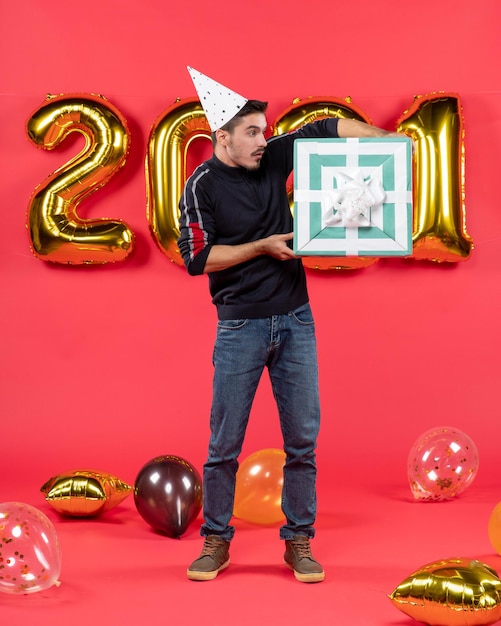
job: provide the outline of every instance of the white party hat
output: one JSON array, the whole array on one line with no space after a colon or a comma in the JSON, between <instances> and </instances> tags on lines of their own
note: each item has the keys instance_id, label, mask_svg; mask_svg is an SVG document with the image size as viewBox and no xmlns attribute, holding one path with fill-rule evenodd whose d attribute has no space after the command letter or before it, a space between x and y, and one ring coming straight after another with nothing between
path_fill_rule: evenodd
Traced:
<instances>
[{"instance_id":1,"label":"white party hat","mask_svg":"<svg viewBox=\"0 0 501 626\"><path fill-rule=\"evenodd\" d=\"M205 112L210 128L214 132L223 126L234 117L243 106L247 103L248 99L231 90L191 67L187 66L189 72L196 90L201 104Z\"/></svg>"}]
</instances>

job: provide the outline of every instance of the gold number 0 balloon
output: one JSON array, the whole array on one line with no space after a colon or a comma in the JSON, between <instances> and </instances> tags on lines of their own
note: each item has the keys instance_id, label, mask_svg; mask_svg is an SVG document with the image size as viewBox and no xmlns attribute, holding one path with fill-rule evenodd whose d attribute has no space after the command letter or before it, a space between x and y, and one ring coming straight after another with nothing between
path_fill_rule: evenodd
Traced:
<instances>
[{"instance_id":1,"label":"gold number 0 balloon","mask_svg":"<svg viewBox=\"0 0 501 626\"><path fill-rule=\"evenodd\" d=\"M77 207L82 200L107 183L113 174L125 164L129 148L130 136L125 121L120 112L102 97L89 94L65 94L58 96L49 96L46 102L34 112L27 123L28 137L40 147L51 150L62 143L72 131L81 133L86 139L84 149L67 163L58 169L36 188L30 202L28 213L28 227L31 246L35 256L43 260L67 264L100 264L122 260L128 256L133 249L134 241L133 233L124 222L107 219L83 220L77 214Z\"/></svg>"},{"instance_id":2,"label":"gold number 0 balloon","mask_svg":"<svg viewBox=\"0 0 501 626\"><path fill-rule=\"evenodd\" d=\"M184 265L177 245L179 235L179 215L178 204L187 176L186 167L188 149L194 140L200 138L211 138L210 128L198 99L194 98L177 102L167 109L157 120L150 131L146 161L147 195L147 214L150 230L156 242L169 259L179 265Z\"/></svg>"},{"instance_id":3,"label":"gold number 0 balloon","mask_svg":"<svg viewBox=\"0 0 501 626\"><path fill-rule=\"evenodd\" d=\"M413 258L437 261L458 261L465 260L470 256L473 244L466 231L464 201L464 131L459 97L454 94L436 93L416 97L413 104L403 115L398 124L398 130L407 134L414 140L415 150L415 182L413 244Z\"/></svg>"},{"instance_id":4,"label":"gold number 0 balloon","mask_svg":"<svg viewBox=\"0 0 501 626\"><path fill-rule=\"evenodd\" d=\"M303 125L322 118L331 117L355 119L370 123L370 119L352 105L349 98L342 100L316 97L305 100L295 99L292 105L273 123L273 135L285 134L299 128ZM367 267L377 262L378 258L358 257L312 257L303 257L303 265L311 269L329 270L338 269L357 269ZM293 185L289 183L288 188L289 203L293 212Z\"/></svg>"}]
</instances>

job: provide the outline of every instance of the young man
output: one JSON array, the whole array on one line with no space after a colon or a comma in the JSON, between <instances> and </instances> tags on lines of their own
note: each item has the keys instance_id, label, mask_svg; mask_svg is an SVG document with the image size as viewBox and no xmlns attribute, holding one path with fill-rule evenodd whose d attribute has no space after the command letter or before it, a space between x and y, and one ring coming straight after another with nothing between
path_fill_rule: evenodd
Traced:
<instances>
[{"instance_id":1,"label":"young man","mask_svg":"<svg viewBox=\"0 0 501 626\"><path fill-rule=\"evenodd\" d=\"M188 67L213 133L214 155L198 167L186 183L180 202L180 237L178 242L187 270L191 275L208 274L210 292L218 313L218 324L213 356L213 399L210 419L211 433L207 458L203 474L203 523L200 534L205 538L202 554L188 567L187 574L191 580L211 580L229 564L229 546L235 530L230 524L233 511L236 473L252 402L263 370L267 367L278 410L286 456L282 497L282 507L286 520L279 533L285 543L285 563L301 582L319 582L325 578L323 567L312 557L310 541L313 537L316 512L316 465L315 454L320 418L315 330L302 262L289 247L293 225L286 189L286 181L293 167L293 145L296 138L346 137L378 137L390 134L383 130L354 120L330 118L311 123L292 133L265 139L267 102L246 99L193 69Z\"/></svg>"}]
</instances>

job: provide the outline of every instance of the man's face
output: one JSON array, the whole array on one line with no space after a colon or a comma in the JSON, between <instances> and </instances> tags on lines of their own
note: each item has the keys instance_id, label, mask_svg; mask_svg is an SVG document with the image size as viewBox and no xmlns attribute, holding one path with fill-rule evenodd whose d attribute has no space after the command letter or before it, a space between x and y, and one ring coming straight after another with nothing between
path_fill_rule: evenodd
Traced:
<instances>
[{"instance_id":1,"label":"man's face","mask_svg":"<svg viewBox=\"0 0 501 626\"><path fill-rule=\"evenodd\" d=\"M249 170L256 170L260 167L260 163L266 146L266 140L264 134L267 127L266 118L264 113L252 113L242 118L231 134L225 131L217 131L219 134L216 152L216 156L226 164L232 167L243 167Z\"/></svg>"}]
</instances>

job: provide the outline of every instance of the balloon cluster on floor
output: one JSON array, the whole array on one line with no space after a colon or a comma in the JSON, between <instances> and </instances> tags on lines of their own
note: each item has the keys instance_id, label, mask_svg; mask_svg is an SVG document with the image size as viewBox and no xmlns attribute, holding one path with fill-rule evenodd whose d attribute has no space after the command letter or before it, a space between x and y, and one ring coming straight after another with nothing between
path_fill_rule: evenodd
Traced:
<instances>
[{"instance_id":1,"label":"balloon cluster on floor","mask_svg":"<svg viewBox=\"0 0 501 626\"><path fill-rule=\"evenodd\" d=\"M116 507L133 493L135 507L140 516L154 531L172 538L180 538L200 514L202 503L202 482L198 470L184 458L173 455L165 455L152 458L139 471L133 485L129 485L113 474L91 469L77 469L50 477L41 487L46 502L61 516L79 518L95 518ZM23 595L58 586L61 567L61 548L55 526L45 514L29 504L18 502L0 503L0 592ZM278 449L265 449L252 454L242 462L237 475L235 516L251 523L266 525L277 523L283 519L281 508L282 476L285 454Z\"/></svg>"},{"instance_id":2,"label":"balloon cluster on floor","mask_svg":"<svg viewBox=\"0 0 501 626\"><path fill-rule=\"evenodd\" d=\"M62 516L92 518L105 513L118 505L132 493L138 514L154 531L172 538L180 538L199 515L202 505L202 482L198 470L184 458L172 455L164 455L150 459L139 471L132 486L110 473L84 469L59 474L48 479L41 488L47 503ZM475 558L462 557L442 558L420 567L403 580L388 596L394 607L410 617L431 626L476 626L491 624L501 619L501 579L493 568ZM20 502L0 503L0 591L12 594L29 594L60 584L61 550L56 530L49 518L36 508ZM425 431L415 440L408 453L407 474L412 498L419 502L439 502L453 499L464 493L472 484L478 472L479 455L475 444L467 434L454 427L440 426ZM245 522L264 526L283 523L284 517L281 507L285 453L280 449L268 448L254 452L241 462L236 477L234 516ZM488 535L495 552L501 556L501 502L493 508L488 525Z\"/></svg>"},{"instance_id":3,"label":"balloon cluster on floor","mask_svg":"<svg viewBox=\"0 0 501 626\"><path fill-rule=\"evenodd\" d=\"M434 626L478 626L492 624L501 619L501 581L496 570L475 558L456 557L438 560L420 567L399 584L389 596L391 603L402 612L420 622ZM443 426L430 429L420 435L412 445L408 454L407 470L409 486L414 499L421 502L439 502L454 499L471 486L478 472L479 460L478 450L470 437L457 428ZM491 542L497 553L501 555L501 502L491 514L488 531Z\"/></svg>"}]
</instances>

